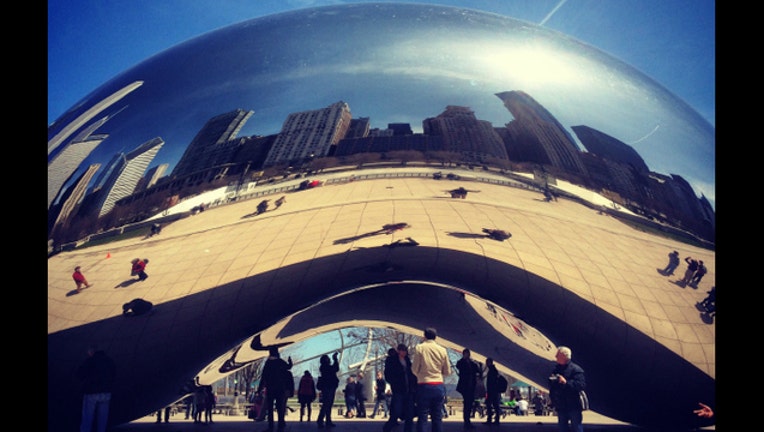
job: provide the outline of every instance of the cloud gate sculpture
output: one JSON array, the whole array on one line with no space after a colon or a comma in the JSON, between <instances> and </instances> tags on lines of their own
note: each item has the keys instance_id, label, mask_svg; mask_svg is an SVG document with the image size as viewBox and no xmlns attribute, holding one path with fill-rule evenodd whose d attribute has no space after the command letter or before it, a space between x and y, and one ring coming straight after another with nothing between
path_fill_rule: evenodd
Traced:
<instances>
[{"instance_id":1,"label":"cloud gate sculpture","mask_svg":"<svg viewBox=\"0 0 764 432\"><path fill-rule=\"evenodd\" d=\"M150 58L98 88L49 127L49 238L57 251L48 258L48 430L75 430L79 421L80 398L73 373L89 344L98 343L115 359L119 370L109 423L129 423L178 399L180 387L191 378L208 385L265 354L262 346L293 344L338 328L360 325L395 328L418 335L425 326L436 325L443 343L455 349L467 347L532 385L545 389L556 345L572 346L575 360L585 368L593 410L635 425L690 429L700 425L692 413L698 401L715 401L715 346L713 321L695 306L715 282L714 215L707 198L694 193L714 185L714 129L687 105L636 70L591 47L535 25L478 11L428 5L364 4L306 9L247 21L202 35ZM373 153L399 156L415 150L436 163L330 173L322 159L361 167L360 155ZM685 265L673 277L660 273L671 250L703 261L709 272L696 287L676 282ZM173 207L213 189L221 191L204 211L173 213ZM121 305L138 296L155 304L151 314L125 318ZM135 257L149 257L148 280L134 283L127 267ZM75 294L70 272L79 264L93 286ZM146 227L155 220L164 224L160 236L117 236ZM287 196L285 205L256 211L257 202ZM607 196L608 208L592 205L583 195ZM497 227L512 234L501 241L484 234ZM471 190L463 199L448 196L458 185ZM562 185L575 183L585 193L566 193Z\"/></svg>"}]
</instances>

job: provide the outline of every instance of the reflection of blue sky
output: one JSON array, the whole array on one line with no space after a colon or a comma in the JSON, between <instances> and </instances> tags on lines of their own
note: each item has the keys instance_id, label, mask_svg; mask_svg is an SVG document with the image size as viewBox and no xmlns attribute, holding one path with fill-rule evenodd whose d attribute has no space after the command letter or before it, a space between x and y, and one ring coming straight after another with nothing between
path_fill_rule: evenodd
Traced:
<instances>
[{"instance_id":1,"label":"reflection of blue sky","mask_svg":"<svg viewBox=\"0 0 764 432\"><path fill-rule=\"evenodd\" d=\"M549 110L566 127L585 124L634 146L654 172L681 175L714 202L714 132L711 126L683 102L639 72L597 50L557 33L497 15L443 9L443 13L430 13L430 7L396 14L379 13L379 9L355 6L328 11L296 12L248 21L196 38L151 58L104 85L93 94L92 104L132 80L144 80L146 84L122 100L128 107L97 132L111 135L85 162L107 162L116 151L128 151L159 135L167 143L152 164L169 163L171 169L203 124L213 116L239 108L256 111L239 135L276 134L289 113L322 108L341 99L349 104L354 117L370 117L373 127L385 128L389 122L407 122L420 132L422 119L440 114L448 104L472 107L477 117L501 127L512 119L495 93L522 89ZM125 105L115 104L114 111Z\"/></svg>"}]
</instances>

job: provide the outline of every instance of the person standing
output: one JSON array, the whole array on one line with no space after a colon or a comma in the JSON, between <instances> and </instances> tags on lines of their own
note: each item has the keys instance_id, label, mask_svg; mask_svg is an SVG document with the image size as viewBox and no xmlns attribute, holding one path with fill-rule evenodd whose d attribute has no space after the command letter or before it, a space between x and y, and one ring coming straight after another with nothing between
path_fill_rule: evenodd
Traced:
<instances>
[{"instance_id":1,"label":"person standing","mask_svg":"<svg viewBox=\"0 0 764 432\"><path fill-rule=\"evenodd\" d=\"M699 259L697 268L691 280L690 285L696 288L699 283L707 272L707 268L705 266L703 261Z\"/></svg>"},{"instance_id":2,"label":"person standing","mask_svg":"<svg viewBox=\"0 0 764 432\"><path fill-rule=\"evenodd\" d=\"M365 393L365 385L363 381L364 376L364 372L359 372L357 376L356 383L356 406L357 418L366 418L365 404L367 399Z\"/></svg>"},{"instance_id":3,"label":"person standing","mask_svg":"<svg viewBox=\"0 0 764 432\"><path fill-rule=\"evenodd\" d=\"M386 395L386 391L387 383L384 378L382 371L377 371L376 376L375 384L373 389L375 394L375 403L371 414L369 417L373 419L377 414L381 405L384 412L384 417L387 418L389 408L387 402Z\"/></svg>"},{"instance_id":4,"label":"person standing","mask_svg":"<svg viewBox=\"0 0 764 432\"><path fill-rule=\"evenodd\" d=\"M91 286L81 271L81 266L76 266L72 275L72 277L76 285L76 290L78 293L81 292L82 287L88 288Z\"/></svg>"},{"instance_id":5,"label":"person standing","mask_svg":"<svg viewBox=\"0 0 764 432\"><path fill-rule=\"evenodd\" d=\"M204 388L205 396L205 404L204 419L206 424L210 424L214 422L213 421L212 416L217 403L217 398L213 390L211 385L206 385L202 388Z\"/></svg>"},{"instance_id":6,"label":"person standing","mask_svg":"<svg viewBox=\"0 0 764 432\"><path fill-rule=\"evenodd\" d=\"M116 376L116 366L113 360L103 351L92 345L87 351L88 356L78 368L77 376L82 386L83 399L80 432L105 432L108 418L111 394Z\"/></svg>"},{"instance_id":7,"label":"person standing","mask_svg":"<svg viewBox=\"0 0 764 432\"><path fill-rule=\"evenodd\" d=\"M533 397L532 401L534 409L534 415L541 416L545 414L546 408L546 399L542 392L537 392Z\"/></svg>"},{"instance_id":8,"label":"person standing","mask_svg":"<svg viewBox=\"0 0 764 432\"><path fill-rule=\"evenodd\" d=\"M678 251L674 250L668 254L669 261L667 265L662 271L663 274L667 276L673 275L674 271L680 264L680 260Z\"/></svg>"},{"instance_id":9,"label":"person standing","mask_svg":"<svg viewBox=\"0 0 764 432\"><path fill-rule=\"evenodd\" d=\"M479 366L471 358L471 351L466 348L462 351L462 358L456 362L456 366L459 376L456 389L462 396L463 400L463 425L465 429L471 429L475 427L471 422L472 413L475 397L475 389L479 373Z\"/></svg>"},{"instance_id":10,"label":"person standing","mask_svg":"<svg viewBox=\"0 0 764 432\"><path fill-rule=\"evenodd\" d=\"M685 286L690 283L698 267L698 261L689 256L684 258L687 264L687 268L683 278L680 282L683 286Z\"/></svg>"},{"instance_id":11,"label":"person standing","mask_svg":"<svg viewBox=\"0 0 764 432\"><path fill-rule=\"evenodd\" d=\"M489 425L494 424L499 426L501 413L500 402L499 373L492 358L488 357L486 360L486 399L487 419L484 424ZM495 420L491 419L495 416Z\"/></svg>"},{"instance_id":12,"label":"person standing","mask_svg":"<svg viewBox=\"0 0 764 432\"><path fill-rule=\"evenodd\" d=\"M585 390L586 384L584 370L577 364L571 361L572 357L572 352L570 348L565 346L559 346L556 353L556 364L550 377L550 395L551 403L557 412L559 432L583 432L583 415L579 400L579 391Z\"/></svg>"},{"instance_id":13,"label":"person standing","mask_svg":"<svg viewBox=\"0 0 764 432\"><path fill-rule=\"evenodd\" d=\"M274 427L274 403L278 421L278 430L283 431L286 427L286 423L285 418L286 414L287 384L285 378L292 366L292 361L290 356L287 361L282 360L276 346L269 349L269 357L264 363L260 382L258 387L258 391L266 390L264 407L268 409L268 431L273 431Z\"/></svg>"},{"instance_id":14,"label":"person standing","mask_svg":"<svg viewBox=\"0 0 764 432\"><path fill-rule=\"evenodd\" d=\"M442 432L442 407L446 392L444 378L450 375L450 365L447 350L436 342L437 332L435 328L429 327L424 330L424 340L415 347L415 353L412 363L412 371L417 378L416 400L418 417L417 426L417 432L424 432L429 416L432 420L432 432Z\"/></svg>"},{"instance_id":15,"label":"person standing","mask_svg":"<svg viewBox=\"0 0 764 432\"><path fill-rule=\"evenodd\" d=\"M385 363L384 378L390 385L392 394L391 399L390 414L387 421L383 426L383 432L390 432L398 423L399 418L404 422L404 427L403 432L413 432L415 409L415 395L417 387L417 379L412 370L412 363L408 355L408 350L405 344L400 344L395 348L390 348Z\"/></svg>"},{"instance_id":16,"label":"person standing","mask_svg":"<svg viewBox=\"0 0 764 432\"><path fill-rule=\"evenodd\" d=\"M300 380L298 387L298 393L297 395L300 406L300 422L302 422L306 410L307 412L307 421L310 422L311 420L312 407L311 406L317 395L315 383L310 371L306 370Z\"/></svg>"},{"instance_id":17,"label":"person standing","mask_svg":"<svg viewBox=\"0 0 764 432\"><path fill-rule=\"evenodd\" d=\"M345 418L353 418L356 416L357 404L357 396L355 376L352 375L346 378L346 384L343 390L346 409Z\"/></svg>"},{"instance_id":18,"label":"person standing","mask_svg":"<svg viewBox=\"0 0 764 432\"><path fill-rule=\"evenodd\" d=\"M336 351L332 357L333 362L330 362L329 356L325 354L320 357L320 364L319 371L322 384L320 400L321 405L317 421L318 428L323 428L324 425L335 428L336 424L332 422L331 415L337 389L339 385L339 381L337 374L339 371L338 354Z\"/></svg>"}]
</instances>

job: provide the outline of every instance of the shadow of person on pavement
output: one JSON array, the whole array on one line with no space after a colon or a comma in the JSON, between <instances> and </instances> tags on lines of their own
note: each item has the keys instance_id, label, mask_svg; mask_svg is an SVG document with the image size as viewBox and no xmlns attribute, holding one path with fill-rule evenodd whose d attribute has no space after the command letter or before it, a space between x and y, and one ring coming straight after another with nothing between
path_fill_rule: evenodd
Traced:
<instances>
[{"instance_id":1,"label":"shadow of person on pavement","mask_svg":"<svg viewBox=\"0 0 764 432\"><path fill-rule=\"evenodd\" d=\"M114 287L115 289L118 288L124 288L128 287L133 284L139 281L140 280L134 279L130 279L125 281L124 281Z\"/></svg>"}]
</instances>

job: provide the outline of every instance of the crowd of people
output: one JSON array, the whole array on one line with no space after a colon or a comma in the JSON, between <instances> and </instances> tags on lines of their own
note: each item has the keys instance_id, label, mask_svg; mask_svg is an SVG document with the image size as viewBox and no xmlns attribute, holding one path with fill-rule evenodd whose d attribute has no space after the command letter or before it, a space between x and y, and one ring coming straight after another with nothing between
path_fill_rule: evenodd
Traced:
<instances>
[{"instance_id":1,"label":"crowd of people","mask_svg":"<svg viewBox=\"0 0 764 432\"><path fill-rule=\"evenodd\" d=\"M684 260L687 266L684 273L681 278L675 282L682 287L689 286L697 289L698 285L706 274L707 274L708 270L703 260L696 259L690 256L686 256ZM675 250L668 254L669 261L665 267L659 271L660 273L666 276L671 276L681 263L679 252Z\"/></svg>"},{"instance_id":2,"label":"crowd of people","mask_svg":"<svg viewBox=\"0 0 764 432\"><path fill-rule=\"evenodd\" d=\"M452 369L446 348L436 342L437 331L429 326L424 332L424 339L414 347L413 361L409 354L409 349L404 343L389 349L384 364L384 371L378 371L374 385L375 404L370 419L383 410L387 420L383 425L383 432L390 432L401 423L405 432L425 432L429 421L432 432L442 432L442 420L447 415L445 381ZM281 358L277 347L271 347L263 367L257 391L253 393L250 418L268 422L267 432L286 430L287 399L296 395L300 404L300 422L311 421L312 405L318 398L320 407L316 422L318 429L337 426L332 420L332 410L339 385L339 353L323 354L319 360L319 376L317 381L308 370L304 371L295 392L291 356L286 361ZM572 361L572 349L559 345L549 380L549 400L539 391L532 398L534 415L545 415L547 409L553 409L557 417L558 429L565 432L583 432L583 409L579 395L586 387L585 373L582 367ZM491 357L486 358L485 367L471 358L471 351L465 348L455 367L458 378L456 389L463 397L462 421L465 429L473 429L472 420L476 416L479 399L485 399L486 425L498 425L502 416L500 397L507 389ZM105 432L112 388L116 375L115 363L101 350L93 346L88 349L88 356L76 372L82 384L83 394L81 432ZM183 401L186 405L186 419L192 418L195 423L212 424L217 398L211 386L193 384ZM344 390L347 417L365 418L362 371L348 377ZM518 395L512 399L510 406L515 415L528 415L530 405L528 400ZM701 418L715 418L714 409L701 402L693 413ZM157 422L169 421L170 407L157 411Z\"/></svg>"}]
</instances>

